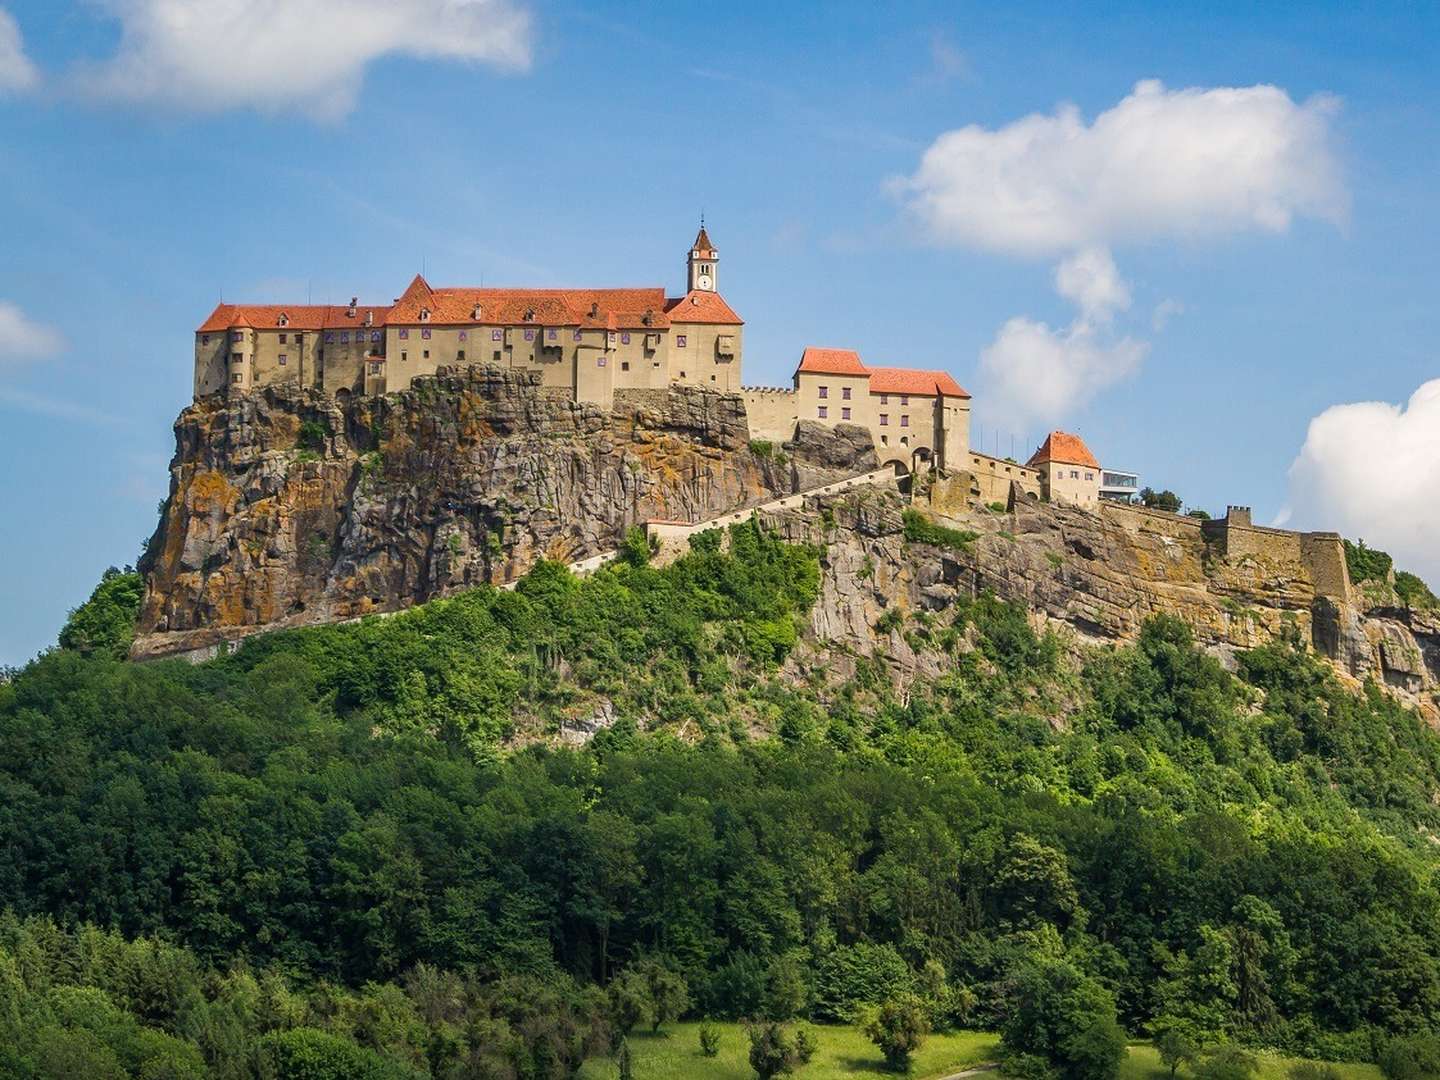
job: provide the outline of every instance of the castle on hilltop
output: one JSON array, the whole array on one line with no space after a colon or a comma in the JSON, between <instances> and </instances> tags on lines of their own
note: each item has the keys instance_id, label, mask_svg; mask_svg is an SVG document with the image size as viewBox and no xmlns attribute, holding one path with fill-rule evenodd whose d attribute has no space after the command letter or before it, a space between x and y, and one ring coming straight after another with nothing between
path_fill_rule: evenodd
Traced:
<instances>
[{"instance_id":1,"label":"castle on hilltop","mask_svg":"<svg viewBox=\"0 0 1440 1080\"><path fill-rule=\"evenodd\" d=\"M971 473L973 497L985 502L1006 502L1012 482L1027 494L1092 506L1105 494L1100 466L1077 436L1054 432L1026 465L970 450L971 395L945 371L866 365L854 350L807 347L787 388L741 387L743 321L717 291L718 255L703 224L686 255L686 292L667 298L664 287L560 289L433 287L419 274L389 306L284 304L219 304L195 333L194 397L238 394L285 381L341 398L375 396L406 389L417 376L434 375L439 369L485 363L537 373L542 392L611 409L617 393L664 390L674 384L690 384L743 395L752 438L782 443L792 439L801 420L828 426L855 425L868 430L880 461L908 473L934 468ZM1118 474L1133 486L1134 474Z\"/></svg>"},{"instance_id":2,"label":"castle on hilltop","mask_svg":"<svg viewBox=\"0 0 1440 1080\"><path fill-rule=\"evenodd\" d=\"M440 367L482 363L539 371L543 388L609 409L616 389L663 389L673 383L691 383L733 393L740 388L743 322L717 291L718 254L702 225L687 255L687 289L683 296L667 297L663 287L558 289L433 287L419 274L392 305L294 305L219 304L195 333L194 396L243 392L272 383L292 382L337 396L378 395L407 388L416 376L434 374Z\"/></svg>"}]
</instances>

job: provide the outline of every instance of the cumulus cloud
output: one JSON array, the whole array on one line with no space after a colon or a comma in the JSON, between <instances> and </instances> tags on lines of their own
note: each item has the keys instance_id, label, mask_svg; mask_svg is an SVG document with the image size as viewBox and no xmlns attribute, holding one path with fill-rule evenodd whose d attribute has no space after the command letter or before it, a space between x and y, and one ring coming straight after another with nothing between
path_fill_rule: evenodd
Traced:
<instances>
[{"instance_id":1,"label":"cumulus cloud","mask_svg":"<svg viewBox=\"0 0 1440 1080\"><path fill-rule=\"evenodd\" d=\"M0 300L0 365L15 361L33 359L53 354L62 350L64 346L64 339L56 330L36 322L27 316L21 308L11 302Z\"/></svg>"},{"instance_id":2,"label":"cumulus cloud","mask_svg":"<svg viewBox=\"0 0 1440 1080\"><path fill-rule=\"evenodd\" d=\"M1045 323L1022 317L1011 318L1001 327L994 340L981 352L980 365L986 412L994 422L1023 429L1035 423L1050 424L1086 405L1102 390L1138 371L1148 350L1148 344L1128 337L1109 341L1083 315L1067 328L1053 329Z\"/></svg>"},{"instance_id":3,"label":"cumulus cloud","mask_svg":"<svg viewBox=\"0 0 1440 1080\"><path fill-rule=\"evenodd\" d=\"M25 90L34 86L39 80L38 71L25 53L21 31L15 19L4 8L0 8L0 94Z\"/></svg>"},{"instance_id":4,"label":"cumulus cloud","mask_svg":"<svg viewBox=\"0 0 1440 1080\"><path fill-rule=\"evenodd\" d=\"M1403 406L1379 401L1334 405L1311 420L1304 443L1289 471L1289 500L1280 520L1307 528L1334 530L1390 552L1399 567L1419 573L1433 585L1440 581L1440 435L1440 378L1423 383Z\"/></svg>"},{"instance_id":5,"label":"cumulus cloud","mask_svg":"<svg viewBox=\"0 0 1440 1080\"><path fill-rule=\"evenodd\" d=\"M1055 272L1055 281L1057 292L1080 308L1082 318L1091 323L1108 323L1115 312L1128 309L1131 303L1130 290L1121 277L1109 251L1099 247L1091 247L1069 256L1058 265Z\"/></svg>"},{"instance_id":6,"label":"cumulus cloud","mask_svg":"<svg viewBox=\"0 0 1440 1080\"><path fill-rule=\"evenodd\" d=\"M933 241L1022 255L1057 255L1090 246L1249 230L1283 232L1297 216L1341 222L1348 208L1333 145L1332 121L1338 107L1335 97L1320 95L1298 104L1276 86L1169 90L1156 80L1138 82L1131 94L1087 124L1075 105L1063 105L1052 115L1033 114L994 130L972 125L940 135L925 153L915 174L894 182L893 189L920 221Z\"/></svg>"},{"instance_id":7,"label":"cumulus cloud","mask_svg":"<svg viewBox=\"0 0 1440 1080\"><path fill-rule=\"evenodd\" d=\"M205 110L248 106L266 111L297 109L323 119L342 117L353 107L368 64L393 53L424 59L476 62L521 71L530 65L530 20L526 11L504 0L101 0L121 22L122 36L116 56L76 72L79 88L95 96Z\"/></svg>"}]
</instances>

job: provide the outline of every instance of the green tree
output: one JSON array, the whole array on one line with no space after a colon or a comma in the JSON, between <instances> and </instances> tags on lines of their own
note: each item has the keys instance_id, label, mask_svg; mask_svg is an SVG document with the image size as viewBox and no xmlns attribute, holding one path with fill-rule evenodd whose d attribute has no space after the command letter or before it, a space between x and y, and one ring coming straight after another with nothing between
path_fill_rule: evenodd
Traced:
<instances>
[{"instance_id":1,"label":"green tree","mask_svg":"<svg viewBox=\"0 0 1440 1080\"><path fill-rule=\"evenodd\" d=\"M1153 1021L1154 1045L1172 1080L1181 1065L1193 1066L1200 1056L1203 1046L1200 1032L1194 1023L1182 1017L1162 1016Z\"/></svg>"},{"instance_id":2,"label":"green tree","mask_svg":"<svg viewBox=\"0 0 1440 1080\"><path fill-rule=\"evenodd\" d=\"M1117 1021L1114 998L1099 982L1082 973L1067 961L1057 960L1032 964L1018 978L1009 1019L1002 1030L1002 1047L1007 1056L1034 1055L1047 1061L1064 1080L1114 1080L1125 1052L1125 1036Z\"/></svg>"},{"instance_id":3,"label":"green tree","mask_svg":"<svg viewBox=\"0 0 1440 1080\"><path fill-rule=\"evenodd\" d=\"M1221 1045L1206 1053L1193 1071L1196 1080L1252 1080L1258 1070L1258 1061L1252 1053L1240 1047L1232 1045Z\"/></svg>"},{"instance_id":4,"label":"green tree","mask_svg":"<svg viewBox=\"0 0 1440 1080\"><path fill-rule=\"evenodd\" d=\"M1139 492L1138 497L1141 504L1148 508L1156 509L1173 513L1179 513L1183 502L1178 495L1168 489L1158 492L1147 486Z\"/></svg>"},{"instance_id":5,"label":"green tree","mask_svg":"<svg viewBox=\"0 0 1440 1080\"><path fill-rule=\"evenodd\" d=\"M909 994L890 999L867 1011L862 1024L862 1031L881 1050L891 1070L906 1072L910 1070L912 1054L919 1048L930 1029L929 1020L924 1003L917 995Z\"/></svg>"},{"instance_id":6,"label":"green tree","mask_svg":"<svg viewBox=\"0 0 1440 1080\"><path fill-rule=\"evenodd\" d=\"M134 629L144 591L143 581L139 574L129 570L122 571L110 566L88 600L71 612L59 635L59 645L86 655L100 655L123 659L134 637Z\"/></svg>"},{"instance_id":7,"label":"green tree","mask_svg":"<svg viewBox=\"0 0 1440 1080\"><path fill-rule=\"evenodd\" d=\"M748 1059L759 1080L769 1080L775 1076L788 1075L810 1060L815 1048L814 1039L806 1031L794 1032L778 1022L770 1021L757 1021L746 1026L750 1045Z\"/></svg>"},{"instance_id":8,"label":"green tree","mask_svg":"<svg viewBox=\"0 0 1440 1080\"><path fill-rule=\"evenodd\" d=\"M718 1055L721 1041L720 1031L707 1021L701 1023L698 1033L699 1042L702 1054L707 1057L714 1057Z\"/></svg>"}]
</instances>

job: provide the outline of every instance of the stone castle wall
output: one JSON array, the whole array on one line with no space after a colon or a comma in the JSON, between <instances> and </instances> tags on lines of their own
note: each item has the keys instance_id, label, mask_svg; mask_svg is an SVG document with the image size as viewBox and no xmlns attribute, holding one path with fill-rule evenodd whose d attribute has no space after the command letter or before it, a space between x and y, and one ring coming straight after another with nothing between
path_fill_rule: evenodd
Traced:
<instances>
[{"instance_id":1,"label":"stone castle wall","mask_svg":"<svg viewBox=\"0 0 1440 1080\"><path fill-rule=\"evenodd\" d=\"M798 396L792 388L748 387L741 391L749 421L752 438L762 439L777 443L788 441L794 433L798 417Z\"/></svg>"}]
</instances>

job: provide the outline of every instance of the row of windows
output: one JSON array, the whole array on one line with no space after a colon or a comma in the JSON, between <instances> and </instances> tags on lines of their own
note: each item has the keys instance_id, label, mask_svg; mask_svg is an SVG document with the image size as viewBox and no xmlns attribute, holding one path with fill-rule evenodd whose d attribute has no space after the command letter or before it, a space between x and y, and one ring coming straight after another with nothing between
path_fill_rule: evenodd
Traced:
<instances>
[{"instance_id":1,"label":"row of windows","mask_svg":"<svg viewBox=\"0 0 1440 1080\"><path fill-rule=\"evenodd\" d=\"M1080 470L1072 469L1069 472L1069 479L1079 480L1081 475ZM1083 478L1087 481L1094 481L1094 472L1086 471ZM1063 469L1057 473L1057 476L1063 476Z\"/></svg>"},{"instance_id":2,"label":"row of windows","mask_svg":"<svg viewBox=\"0 0 1440 1080\"><path fill-rule=\"evenodd\" d=\"M844 385L841 389L842 400L851 400L852 388ZM823 400L828 398L828 385L819 385L818 390L818 397ZM909 395L901 395L899 403L903 406L910 405ZM885 405L889 403L889 394L881 394L880 399L880 404Z\"/></svg>"},{"instance_id":3,"label":"row of windows","mask_svg":"<svg viewBox=\"0 0 1440 1080\"><path fill-rule=\"evenodd\" d=\"M828 419L828 406L817 406L817 419ZM910 427L910 418L908 414L902 414L899 419L899 427ZM841 407L841 420L851 420L851 407ZM879 426L889 426L889 414L881 413L879 417Z\"/></svg>"}]
</instances>

